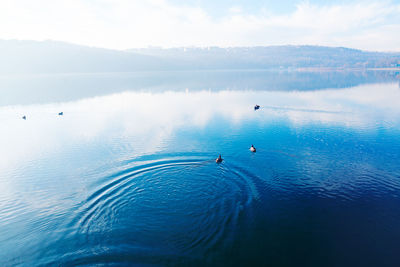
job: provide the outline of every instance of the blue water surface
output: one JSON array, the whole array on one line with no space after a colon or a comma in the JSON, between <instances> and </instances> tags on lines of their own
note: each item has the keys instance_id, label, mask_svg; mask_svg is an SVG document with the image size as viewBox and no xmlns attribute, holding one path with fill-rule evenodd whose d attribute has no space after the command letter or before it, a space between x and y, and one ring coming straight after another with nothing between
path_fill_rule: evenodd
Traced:
<instances>
[{"instance_id":1,"label":"blue water surface","mask_svg":"<svg viewBox=\"0 0 400 267\"><path fill-rule=\"evenodd\" d=\"M400 259L398 241L400 237L400 84L393 75L320 73L288 75L298 77L292 82L285 76L268 87L268 80L273 78L272 73L235 71L206 74L210 79L202 81L203 73L185 73L180 81L175 73L157 84L157 91L133 83L139 74L106 76L96 82L100 74L76 77L70 88L62 82L64 76L30 77L13 84L19 97L7 85L1 88L11 101L0 106L0 266L78 265L205 266L398 266ZM43 99L28 89L31 79L39 79ZM47 97L45 91L65 93L68 88L73 98ZM117 85L123 84L125 88L107 92L103 80L110 87L114 78ZM17 77L2 77L4 86ZM198 77L194 88L187 76ZM225 160L220 164L214 162L219 153ZM253 153L248 149L253 143L258 152ZM303 81L300 88L295 89L298 79ZM347 79L334 82L338 75ZM61 91L49 85L62 85ZM328 86L320 86L326 77ZM150 79L152 74L146 73L144 79ZM255 112L254 104L262 107Z\"/></svg>"}]
</instances>

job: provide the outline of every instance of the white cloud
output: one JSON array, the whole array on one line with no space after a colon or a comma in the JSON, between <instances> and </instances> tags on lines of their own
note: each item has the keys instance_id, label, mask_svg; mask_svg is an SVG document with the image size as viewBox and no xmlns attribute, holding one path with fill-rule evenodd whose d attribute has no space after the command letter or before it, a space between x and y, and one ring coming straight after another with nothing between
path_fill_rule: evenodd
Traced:
<instances>
[{"instance_id":1,"label":"white cloud","mask_svg":"<svg viewBox=\"0 0 400 267\"><path fill-rule=\"evenodd\" d=\"M310 44L353 47L371 50L398 50L400 46L400 35L398 34L400 26L400 5L389 1L328 5L322 6L304 2L298 5L295 11L289 14L279 15L263 12L256 14L243 13L241 7L231 6L226 8L226 13L218 17L213 17L200 7L178 6L171 4L165 0L155 0L139 1L117 0L82 1L74 0L43 0L39 1L17 0L1 0L0 5L0 38L11 39L30 39L37 40L52 39L87 45L119 49L152 45L168 47L179 46L239 46L297 44Z\"/></svg>"}]
</instances>

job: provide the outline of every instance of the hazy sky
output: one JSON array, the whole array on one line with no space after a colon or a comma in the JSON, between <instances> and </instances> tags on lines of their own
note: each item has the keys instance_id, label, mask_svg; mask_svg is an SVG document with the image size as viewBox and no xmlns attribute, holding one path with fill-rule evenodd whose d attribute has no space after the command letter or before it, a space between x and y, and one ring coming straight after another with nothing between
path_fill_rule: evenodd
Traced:
<instances>
[{"instance_id":1,"label":"hazy sky","mask_svg":"<svg viewBox=\"0 0 400 267\"><path fill-rule=\"evenodd\" d=\"M241 46L299 44L342 46L362 49L384 51L400 51L400 0L334 1L312 0L308 1L236 0L81 0L0 0L0 39L56 40L92 46L119 49L153 46L171 47L182 46Z\"/></svg>"}]
</instances>

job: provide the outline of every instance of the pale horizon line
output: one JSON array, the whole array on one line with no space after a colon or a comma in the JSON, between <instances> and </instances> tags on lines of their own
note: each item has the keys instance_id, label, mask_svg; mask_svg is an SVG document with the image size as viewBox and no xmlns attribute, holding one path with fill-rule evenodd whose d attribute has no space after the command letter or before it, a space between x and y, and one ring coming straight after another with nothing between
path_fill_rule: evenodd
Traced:
<instances>
[{"instance_id":1,"label":"pale horizon line","mask_svg":"<svg viewBox=\"0 0 400 267\"><path fill-rule=\"evenodd\" d=\"M29 39L5 38L0 38L0 41L6 41L29 42L33 42L42 43L49 42L66 44L85 47L90 48L101 49L113 51L118 51L122 52L137 49L161 49L165 50L172 49L197 48L203 49L212 48L221 48L225 49L234 48L249 48L272 47L313 47L336 48L341 48L360 51L364 52L379 53L400 53L400 51L390 50L372 50L364 49L348 46L323 45L317 44L281 44L263 45L243 46L239 45L235 46L227 46L209 45L205 46L199 45L177 46L149 45L145 47L133 47L124 49L112 48L105 47L93 45L82 44L69 41L60 40L52 39L45 39L41 40Z\"/></svg>"}]
</instances>

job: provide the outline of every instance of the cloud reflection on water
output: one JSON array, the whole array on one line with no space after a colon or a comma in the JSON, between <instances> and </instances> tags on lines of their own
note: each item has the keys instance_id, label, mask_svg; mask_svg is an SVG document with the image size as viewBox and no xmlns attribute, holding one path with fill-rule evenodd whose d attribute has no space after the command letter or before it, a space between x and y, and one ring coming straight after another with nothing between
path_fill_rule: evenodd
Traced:
<instances>
[{"instance_id":1,"label":"cloud reflection on water","mask_svg":"<svg viewBox=\"0 0 400 267\"><path fill-rule=\"evenodd\" d=\"M129 140L135 140L136 150L142 153L161 150L168 145L167 141L179 128L203 128L214 119L229 121L233 126L246 122L257 122L266 123L270 121L283 120L291 123L294 128L305 124L317 123L355 128L374 128L378 123L383 127L399 127L400 106L398 102L400 92L398 84L372 84L349 88L302 92L298 91L286 92L256 91L226 91L166 92L158 93L128 92L84 99L72 102L21 106L6 106L0 108L0 117L2 124L0 143L0 172L16 164L65 149L72 144L78 146L90 143L106 143L116 138L125 138ZM261 105L261 109L256 112L252 109L255 104ZM56 115L61 111L65 112L63 118ZM24 114L28 116L26 121L20 119Z\"/></svg>"}]
</instances>

